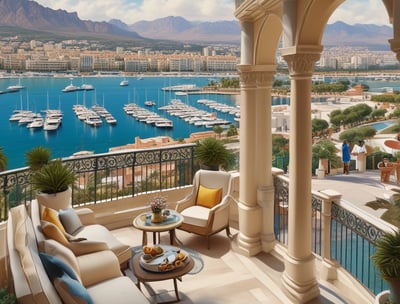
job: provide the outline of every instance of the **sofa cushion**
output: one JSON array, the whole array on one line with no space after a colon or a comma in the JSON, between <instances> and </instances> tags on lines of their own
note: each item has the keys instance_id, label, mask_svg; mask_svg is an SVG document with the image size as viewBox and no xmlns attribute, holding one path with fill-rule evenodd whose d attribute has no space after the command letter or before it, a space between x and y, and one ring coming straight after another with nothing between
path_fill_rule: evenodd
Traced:
<instances>
[{"instance_id":1,"label":"sofa cushion","mask_svg":"<svg viewBox=\"0 0 400 304\"><path fill-rule=\"evenodd\" d=\"M188 224L200 227L206 227L209 217L210 210L209 208L196 205L195 205L188 208L184 209L181 213L185 220L185 223Z\"/></svg>"},{"instance_id":2,"label":"sofa cushion","mask_svg":"<svg viewBox=\"0 0 400 304\"><path fill-rule=\"evenodd\" d=\"M57 226L52 223L45 221L41 221L41 226L43 234L48 238L57 241L62 244L66 246L68 245L68 240L65 235Z\"/></svg>"},{"instance_id":3,"label":"sofa cushion","mask_svg":"<svg viewBox=\"0 0 400 304\"><path fill-rule=\"evenodd\" d=\"M54 285L59 295L62 299L64 303L73 304L90 304L94 303L90 295L87 290L80 282L76 280L71 278L67 273L63 273L61 277L56 278L54 281Z\"/></svg>"},{"instance_id":4,"label":"sofa cushion","mask_svg":"<svg viewBox=\"0 0 400 304\"><path fill-rule=\"evenodd\" d=\"M197 195L196 203L198 206L202 206L207 208L211 208L220 203L222 196L222 188L208 188L201 185L200 184Z\"/></svg>"},{"instance_id":5,"label":"sofa cushion","mask_svg":"<svg viewBox=\"0 0 400 304\"><path fill-rule=\"evenodd\" d=\"M54 240L50 239L43 241L43 247L44 253L54 256L62 260L69 265L74 272L79 281L80 281L80 272L79 265L77 259L74 254L70 249L58 242Z\"/></svg>"},{"instance_id":6,"label":"sofa cushion","mask_svg":"<svg viewBox=\"0 0 400 304\"><path fill-rule=\"evenodd\" d=\"M47 274L49 278L53 283L56 278L57 278L61 277L64 273L68 274L72 279L77 280L77 276L69 265L61 259L55 256L45 253L39 253L40 258L43 264Z\"/></svg>"},{"instance_id":7,"label":"sofa cushion","mask_svg":"<svg viewBox=\"0 0 400 304\"><path fill-rule=\"evenodd\" d=\"M108 248L114 252L118 258L120 264L125 262L129 260L132 254L130 246L122 243L105 227L98 224L92 225L87 225L74 234L75 237L82 237L87 239L91 241L104 242L108 245Z\"/></svg>"},{"instance_id":8,"label":"sofa cushion","mask_svg":"<svg viewBox=\"0 0 400 304\"><path fill-rule=\"evenodd\" d=\"M66 232L63 225L60 220L58 212L55 210L47 207L43 207L42 209L41 216L41 220L49 222L55 225L56 226L64 233Z\"/></svg>"},{"instance_id":9,"label":"sofa cushion","mask_svg":"<svg viewBox=\"0 0 400 304\"><path fill-rule=\"evenodd\" d=\"M59 210L58 216L66 232L72 235L73 234L79 229L83 226L80 219L78 215L73 208L67 208L69 209Z\"/></svg>"},{"instance_id":10,"label":"sofa cushion","mask_svg":"<svg viewBox=\"0 0 400 304\"><path fill-rule=\"evenodd\" d=\"M151 303L147 299L135 285L130 278L125 276L121 276L116 278L99 283L89 287L88 290L89 293L95 303L102 303L131 304L140 304Z\"/></svg>"},{"instance_id":11,"label":"sofa cushion","mask_svg":"<svg viewBox=\"0 0 400 304\"><path fill-rule=\"evenodd\" d=\"M74 241L69 241L66 235L59 230L58 227L51 223L45 221L41 221L43 234L48 238L56 241L65 246L72 251L75 256L79 256L85 254L109 249L107 242L97 241L93 241L84 239L78 242ZM41 251L44 251L43 246L44 240L41 246ZM73 238L77 239L76 237Z\"/></svg>"}]
</instances>

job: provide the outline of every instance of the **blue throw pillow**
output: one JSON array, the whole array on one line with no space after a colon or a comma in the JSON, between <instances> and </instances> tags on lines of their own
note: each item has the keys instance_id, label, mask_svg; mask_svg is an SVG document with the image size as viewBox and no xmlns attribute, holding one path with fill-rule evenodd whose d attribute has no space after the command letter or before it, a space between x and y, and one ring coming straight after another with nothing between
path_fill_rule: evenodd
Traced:
<instances>
[{"instance_id":1,"label":"blue throw pillow","mask_svg":"<svg viewBox=\"0 0 400 304\"><path fill-rule=\"evenodd\" d=\"M57 278L61 277L64 273L68 274L72 279L77 280L78 280L74 272L69 265L59 258L45 253L39 253L40 258L43 264L47 274L49 278L52 282Z\"/></svg>"},{"instance_id":2,"label":"blue throw pillow","mask_svg":"<svg viewBox=\"0 0 400 304\"><path fill-rule=\"evenodd\" d=\"M54 284L57 291L59 295L62 299L64 303L79 303L83 302L88 304L92 304L94 303L87 290L81 283L76 280L72 279L68 274L64 273L61 277L55 279Z\"/></svg>"}]
</instances>

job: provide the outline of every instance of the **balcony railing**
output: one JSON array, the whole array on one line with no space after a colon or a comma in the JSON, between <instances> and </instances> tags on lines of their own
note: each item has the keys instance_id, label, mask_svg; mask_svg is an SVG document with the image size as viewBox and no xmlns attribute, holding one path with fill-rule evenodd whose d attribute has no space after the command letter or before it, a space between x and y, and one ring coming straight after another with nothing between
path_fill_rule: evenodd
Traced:
<instances>
[{"instance_id":1,"label":"balcony railing","mask_svg":"<svg viewBox=\"0 0 400 304\"><path fill-rule=\"evenodd\" d=\"M386 282L381 278L378 270L374 265L370 257L375 251L375 244L385 232L390 231L390 226L377 218L373 218L354 208L350 203L340 200L335 200L321 193L313 193L312 198L312 251L317 255L328 260L335 260L346 270L373 294L377 294L382 291L388 289ZM288 245L288 213L290 212L289 199L289 177L278 175L274 177L275 197L275 203L274 229L276 239L284 245Z\"/></svg>"},{"instance_id":2,"label":"balcony railing","mask_svg":"<svg viewBox=\"0 0 400 304\"><path fill-rule=\"evenodd\" d=\"M154 191L181 187L192 184L194 169L194 144L184 144L177 146L144 150L124 151L67 158L63 159L64 163L74 169L78 176L77 181L72 189L73 204L79 206L101 202L117 200L123 197L135 196L140 193L146 193ZM9 209L14 206L25 203L35 198L36 194L30 182L31 172L28 167L20 169L0 172L0 221L5 220Z\"/></svg>"},{"instance_id":3,"label":"balcony railing","mask_svg":"<svg viewBox=\"0 0 400 304\"><path fill-rule=\"evenodd\" d=\"M141 193L146 193L174 188L178 189L192 184L193 175L196 169L194 159L194 144L185 144L170 147L142 150L124 151L67 158L63 160L67 165L72 167L78 175L77 183L73 187L73 204L82 206L88 203L93 204L100 202L114 201L128 197L133 197ZM353 209L350 204L339 200L337 201L320 193L313 193L312 200L312 251L317 255L329 260L334 259L355 278L374 294L387 289L385 282L379 277L379 273L372 263L370 257L375 251L375 244L385 231L389 231L384 224L375 225L381 220L368 218L361 212ZM8 209L19 204L23 204L35 198L36 194L30 182L31 173L28 167L20 169L0 172L0 221L6 220ZM274 179L275 195L275 206L274 227L276 239L284 245L288 245L288 215L290 211L289 200L289 177L277 174Z\"/></svg>"}]
</instances>

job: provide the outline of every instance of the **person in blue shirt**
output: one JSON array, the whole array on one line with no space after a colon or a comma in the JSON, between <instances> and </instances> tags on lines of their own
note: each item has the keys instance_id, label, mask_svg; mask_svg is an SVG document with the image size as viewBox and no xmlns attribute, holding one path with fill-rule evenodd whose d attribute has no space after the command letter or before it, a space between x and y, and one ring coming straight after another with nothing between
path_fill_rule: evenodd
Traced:
<instances>
[{"instance_id":1,"label":"person in blue shirt","mask_svg":"<svg viewBox=\"0 0 400 304\"><path fill-rule=\"evenodd\" d=\"M349 174L349 165L351 156L350 153L350 149L348 144L346 140L344 140L342 144L342 155L343 169L343 173L345 174Z\"/></svg>"}]
</instances>

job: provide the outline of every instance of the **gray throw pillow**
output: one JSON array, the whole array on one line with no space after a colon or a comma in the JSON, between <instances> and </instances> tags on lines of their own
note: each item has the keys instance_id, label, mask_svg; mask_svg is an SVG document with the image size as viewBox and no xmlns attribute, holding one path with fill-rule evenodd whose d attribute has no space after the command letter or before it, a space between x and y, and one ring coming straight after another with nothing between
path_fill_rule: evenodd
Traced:
<instances>
[{"instance_id":1,"label":"gray throw pillow","mask_svg":"<svg viewBox=\"0 0 400 304\"><path fill-rule=\"evenodd\" d=\"M73 235L83 226L81 222L79 217L73 208L69 208L67 209L61 210L60 209L58 214L59 218L67 233Z\"/></svg>"}]
</instances>

